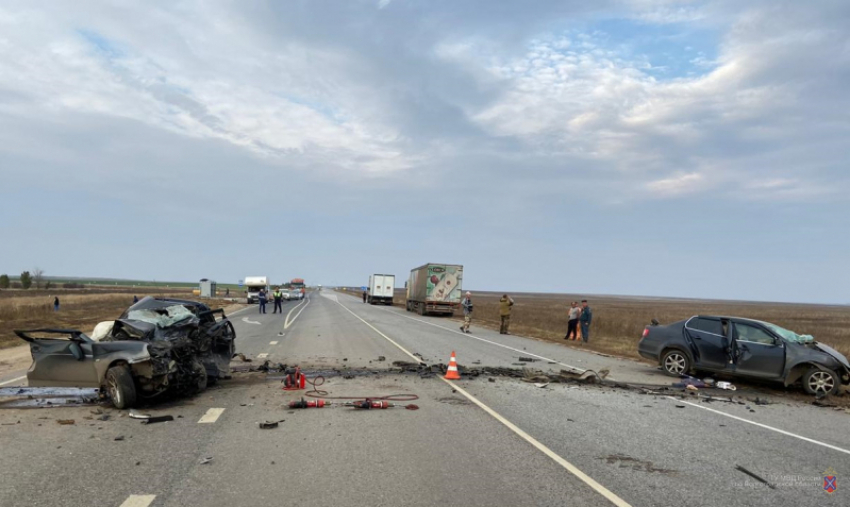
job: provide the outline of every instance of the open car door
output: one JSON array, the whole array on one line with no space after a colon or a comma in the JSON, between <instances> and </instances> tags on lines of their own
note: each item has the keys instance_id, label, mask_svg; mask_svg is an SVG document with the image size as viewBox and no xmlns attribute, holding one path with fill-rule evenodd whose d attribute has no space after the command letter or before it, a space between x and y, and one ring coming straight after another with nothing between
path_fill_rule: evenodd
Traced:
<instances>
[{"instance_id":1,"label":"open car door","mask_svg":"<svg viewBox=\"0 0 850 507\"><path fill-rule=\"evenodd\" d=\"M16 335L29 343L33 362L27 373L28 385L34 387L99 387L100 383L95 367L93 353L93 342L79 331L58 329L37 329L25 331L15 331Z\"/></svg>"}]
</instances>

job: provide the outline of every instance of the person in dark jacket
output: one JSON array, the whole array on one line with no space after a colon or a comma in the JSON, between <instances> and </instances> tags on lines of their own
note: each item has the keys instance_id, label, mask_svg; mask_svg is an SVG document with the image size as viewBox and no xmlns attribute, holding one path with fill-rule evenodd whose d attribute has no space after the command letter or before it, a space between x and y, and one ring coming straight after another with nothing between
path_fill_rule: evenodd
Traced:
<instances>
[{"instance_id":1,"label":"person in dark jacket","mask_svg":"<svg viewBox=\"0 0 850 507\"><path fill-rule=\"evenodd\" d=\"M59 311L60 305L59 299L58 296L54 298L54 311Z\"/></svg>"},{"instance_id":2,"label":"person in dark jacket","mask_svg":"<svg viewBox=\"0 0 850 507\"><path fill-rule=\"evenodd\" d=\"M134 304L138 303L139 299L137 295L134 295L133 298L133 304Z\"/></svg>"},{"instance_id":3,"label":"person in dark jacket","mask_svg":"<svg viewBox=\"0 0 850 507\"><path fill-rule=\"evenodd\" d=\"M582 311L579 319L581 327L582 341L584 343L588 343L589 339L590 328L592 321L592 311L588 304L587 300L582 300Z\"/></svg>"},{"instance_id":4,"label":"person in dark jacket","mask_svg":"<svg viewBox=\"0 0 850 507\"><path fill-rule=\"evenodd\" d=\"M366 303L367 301L367 292L365 289L362 293L362 297L363 303Z\"/></svg>"},{"instance_id":5,"label":"person in dark jacket","mask_svg":"<svg viewBox=\"0 0 850 507\"><path fill-rule=\"evenodd\" d=\"M266 310L267 296L264 289L261 289L258 294L259 309L259 313L264 314L266 313Z\"/></svg>"}]
</instances>

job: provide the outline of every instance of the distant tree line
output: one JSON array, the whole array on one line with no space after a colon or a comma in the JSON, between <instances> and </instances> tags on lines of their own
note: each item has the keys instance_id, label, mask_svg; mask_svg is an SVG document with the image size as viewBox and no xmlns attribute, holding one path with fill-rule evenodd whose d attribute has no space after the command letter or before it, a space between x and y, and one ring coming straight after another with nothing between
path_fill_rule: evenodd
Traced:
<instances>
[{"instance_id":1,"label":"distant tree line","mask_svg":"<svg viewBox=\"0 0 850 507\"><path fill-rule=\"evenodd\" d=\"M32 272L28 271L23 271L19 276L18 281L12 282L8 274L4 274L0 275L0 289L16 288L25 290L29 289L35 284L35 289L41 289L43 284L45 289L50 289L52 285L50 281L44 279L44 271L36 267ZM76 286L80 284L64 284L66 288L78 288L76 287L68 287L68 285Z\"/></svg>"}]
</instances>

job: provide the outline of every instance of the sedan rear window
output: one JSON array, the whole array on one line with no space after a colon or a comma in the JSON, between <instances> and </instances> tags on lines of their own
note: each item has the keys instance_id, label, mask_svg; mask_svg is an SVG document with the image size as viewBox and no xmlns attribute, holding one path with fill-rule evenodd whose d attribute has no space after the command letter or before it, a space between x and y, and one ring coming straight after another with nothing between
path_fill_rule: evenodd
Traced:
<instances>
[{"instance_id":1,"label":"sedan rear window","mask_svg":"<svg viewBox=\"0 0 850 507\"><path fill-rule=\"evenodd\" d=\"M688 322L687 327L692 329L706 332L722 336L724 335L720 320L711 319L705 318L695 317Z\"/></svg>"}]
</instances>

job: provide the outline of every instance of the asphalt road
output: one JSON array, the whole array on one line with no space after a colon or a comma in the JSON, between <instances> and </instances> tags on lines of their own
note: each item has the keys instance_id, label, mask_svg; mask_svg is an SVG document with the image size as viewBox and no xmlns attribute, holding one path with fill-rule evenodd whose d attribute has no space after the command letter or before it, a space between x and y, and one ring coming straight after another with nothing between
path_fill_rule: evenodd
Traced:
<instances>
[{"instance_id":1,"label":"asphalt road","mask_svg":"<svg viewBox=\"0 0 850 507\"><path fill-rule=\"evenodd\" d=\"M610 368L612 377L620 381L669 384L670 379L641 363L604 357L553 344L473 328L473 335L463 335L449 319L421 317L396 308L366 306L356 299L327 291L312 294L302 304L288 303L282 315L258 315L254 306L231 316L238 333L238 350L254 358L318 369L343 368L381 372L347 379L333 376L323 387L333 396L418 395L419 410L358 411L339 407L290 411L285 405L302 394L287 391L261 374L238 375L196 397L147 408L143 412L176 416L173 422L143 426L124 411L102 409L110 420L100 421L95 407L0 410L0 455L5 469L0 474L0 506L145 506L297 504L362 506L393 505L714 506L821 506L850 504L846 478L850 471L850 414L796 403L776 403L766 406L680 400L610 388L553 384L540 388L514 379L482 377L450 383L441 379L383 372L394 361L421 361L443 364L454 349L462 365L513 366L521 355L540 359L531 365L542 370ZM836 470L838 490L830 495L823 491L823 474L829 468ZM770 481L775 490L734 469L737 464ZM260 430L258 421L284 420L277 429ZM58 425L56 419L75 419L74 425Z\"/></svg>"}]
</instances>

